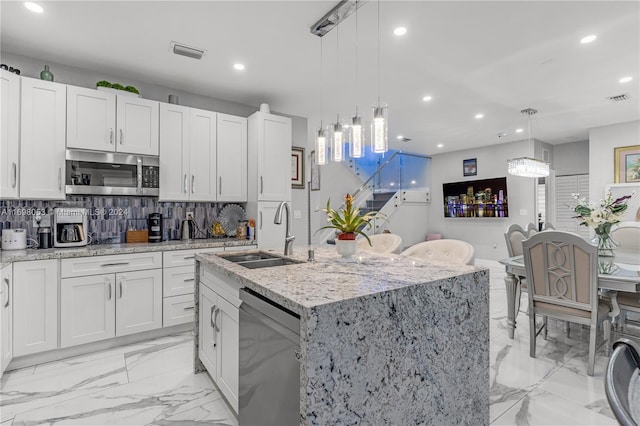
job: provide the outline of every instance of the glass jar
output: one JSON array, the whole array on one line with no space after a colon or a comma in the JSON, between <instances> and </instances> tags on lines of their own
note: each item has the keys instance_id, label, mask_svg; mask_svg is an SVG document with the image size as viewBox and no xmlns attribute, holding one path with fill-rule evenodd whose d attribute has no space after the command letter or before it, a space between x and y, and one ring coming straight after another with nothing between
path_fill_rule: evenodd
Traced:
<instances>
[{"instance_id":1,"label":"glass jar","mask_svg":"<svg viewBox=\"0 0 640 426\"><path fill-rule=\"evenodd\" d=\"M247 230L248 222L247 220L243 220L238 222L238 225L236 229L236 238L240 240L242 240L246 239L247 235Z\"/></svg>"}]
</instances>

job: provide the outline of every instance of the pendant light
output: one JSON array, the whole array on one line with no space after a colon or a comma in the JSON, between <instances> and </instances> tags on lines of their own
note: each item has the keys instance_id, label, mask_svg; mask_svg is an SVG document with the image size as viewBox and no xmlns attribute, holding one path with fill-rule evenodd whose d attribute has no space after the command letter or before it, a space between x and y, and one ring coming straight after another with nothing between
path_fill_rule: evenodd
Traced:
<instances>
[{"instance_id":1,"label":"pendant light","mask_svg":"<svg viewBox=\"0 0 640 426\"><path fill-rule=\"evenodd\" d=\"M388 126L387 107L380 106L380 71L381 67L380 56L380 0L378 0L377 6L378 60L378 105L373 108L373 117L371 131L372 131L371 144L372 151L375 153L385 153L388 149Z\"/></svg>"},{"instance_id":2,"label":"pendant light","mask_svg":"<svg viewBox=\"0 0 640 426\"><path fill-rule=\"evenodd\" d=\"M331 160L334 162L340 162L344 161L344 138L343 127L340 121L339 113L338 112L336 123L332 126L331 139ZM336 25L336 75L337 75L336 86L337 90L336 101L339 101L339 93L340 95L339 85L339 25Z\"/></svg>"},{"instance_id":3,"label":"pendant light","mask_svg":"<svg viewBox=\"0 0 640 426\"><path fill-rule=\"evenodd\" d=\"M364 156L364 134L362 126L362 119L358 114L358 108L356 104L356 110L355 114L352 118L351 122L350 145L349 143L350 151L350 158L360 158ZM355 55L356 99L357 99L359 90L358 77L358 0L356 0L355 25L356 40L355 49L356 50Z\"/></svg>"},{"instance_id":4,"label":"pendant light","mask_svg":"<svg viewBox=\"0 0 640 426\"><path fill-rule=\"evenodd\" d=\"M317 131L316 142L316 159L318 165L325 165L327 162L327 147L326 132L323 126L324 89L323 68L323 52L322 37L320 37L320 43L321 87L321 119L320 126Z\"/></svg>"},{"instance_id":5,"label":"pendant light","mask_svg":"<svg viewBox=\"0 0 640 426\"><path fill-rule=\"evenodd\" d=\"M549 176L549 163L547 162L528 157L520 157L508 160L508 173L515 176L529 177L536 178ZM528 135L529 147L531 150L531 117L535 115L538 111L532 108L528 108L521 110L521 113L528 117Z\"/></svg>"}]
</instances>

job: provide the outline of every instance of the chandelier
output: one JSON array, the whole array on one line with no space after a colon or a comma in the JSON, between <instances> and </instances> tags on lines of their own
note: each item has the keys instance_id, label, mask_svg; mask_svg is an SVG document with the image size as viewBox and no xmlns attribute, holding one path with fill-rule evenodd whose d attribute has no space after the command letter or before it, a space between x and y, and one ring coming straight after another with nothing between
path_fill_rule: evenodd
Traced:
<instances>
[{"instance_id":1,"label":"chandelier","mask_svg":"<svg viewBox=\"0 0 640 426\"><path fill-rule=\"evenodd\" d=\"M508 160L508 173L515 176L536 178L549 176L549 163L538 159L527 157L521 157ZM539 112L532 108L522 109L520 112L528 117L528 134L529 146L531 149L531 117Z\"/></svg>"}]
</instances>

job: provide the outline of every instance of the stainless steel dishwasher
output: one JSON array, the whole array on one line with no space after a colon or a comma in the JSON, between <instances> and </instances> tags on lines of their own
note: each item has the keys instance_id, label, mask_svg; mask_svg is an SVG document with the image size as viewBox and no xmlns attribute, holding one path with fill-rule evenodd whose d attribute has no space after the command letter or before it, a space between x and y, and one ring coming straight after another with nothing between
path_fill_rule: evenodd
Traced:
<instances>
[{"instance_id":1,"label":"stainless steel dishwasher","mask_svg":"<svg viewBox=\"0 0 640 426\"><path fill-rule=\"evenodd\" d=\"M240 426L271 426L300 425L299 409L300 395L299 330L300 320L298 315L249 289L240 289L241 304L239 316L239 404L238 413Z\"/></svg>"}]
</instances>

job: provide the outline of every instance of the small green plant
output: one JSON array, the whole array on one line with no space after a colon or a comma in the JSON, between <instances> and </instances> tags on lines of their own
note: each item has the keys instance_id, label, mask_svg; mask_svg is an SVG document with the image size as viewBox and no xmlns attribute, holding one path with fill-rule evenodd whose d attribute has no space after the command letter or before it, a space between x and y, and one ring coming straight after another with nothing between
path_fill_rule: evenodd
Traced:
<instances>
[{"instance_id":1,"label":"small green plant","mask_svg":"<svg viewBox=\"0 0 640 426\"><path fill-rule=\"evenodd\" d=\"M130 92L137 94L139 94L139 92L137 88L133 86L126 86L124 89L125 91Z\"/></svg>"},{"instance_id":2,"label":"small green plant","mask_svg":"<svg viewBox=\"0 0 640 426\"><path fill-rule=\"evenodd\" d=\"M104 87L111 88L112 86L113 85L109 82L105 80L102 80L96 83L96 87Z\"/></svg>"},{"instance_id":3,"label":"small green plant","mask_svg":"<svg viewBox=\"0 0 640 426\"><path fill-rule=\"evenodd\" d=\"M364 228L371 228L371 220L378 218L384 218L384 214L377 212L369 212L361 215L358 207L353 207L353 196L348 193L345 197L345 208L340 211L338 211L330 207L330 198L327 202L326 208L321 210L327 214L328 221L332 224L319 228L316 232L325 229L335 229L344 234L359 234L365 237L371 246L370 238L361 230ZM339 236L338 239L344 239Z\"/></svg>"},{"instance_id":4,"label":"small green plant","mask_svg":"<svg viewBox=\"0 0 640 426\"><path fill-rule=\"evenodd\" d=\"M111 87L114 89L121 90L125 90L125 87L122 85L118 83L113 83Z\"/></svg>"}]
</instances>

